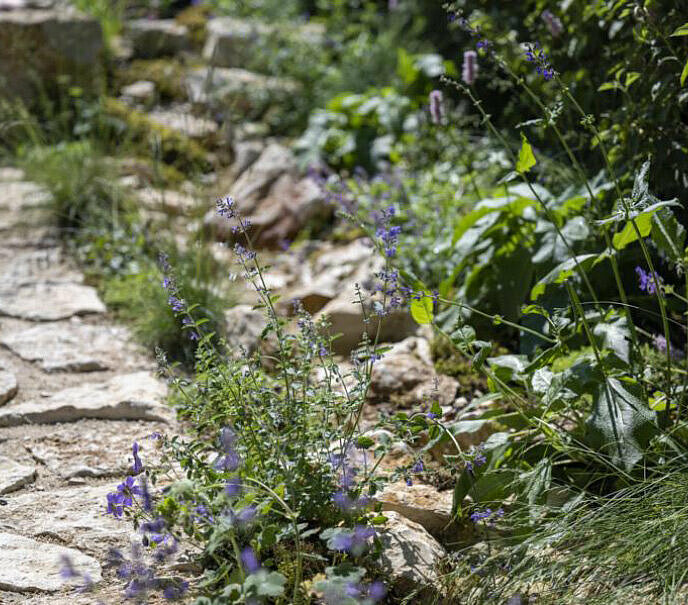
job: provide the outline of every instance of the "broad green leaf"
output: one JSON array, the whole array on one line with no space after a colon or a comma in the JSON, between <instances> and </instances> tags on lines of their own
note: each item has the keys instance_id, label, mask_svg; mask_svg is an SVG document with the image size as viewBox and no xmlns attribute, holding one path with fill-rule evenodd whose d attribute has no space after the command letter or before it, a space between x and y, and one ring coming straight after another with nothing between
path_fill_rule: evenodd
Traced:
<instances>
[{"instance_id":1,"label":"broad green leaf","mask_svg":"<svg viewBox=\"0 0 688 605\"><path fill-rule=\"evenodd\" d=\"M432 323L434 315L433 310L433 298L431 293L427 291L423 291L419 300L413 299L410 304L410 311L413 318L420 325L428 324Z\"/></svg>"},{"instance_id":2,"label":"broad green leaf","mask_svg":"<svg viewBox=\"0 0 688 605\"><path fill-rule=\"evenodd\" d=\"M525 135L522 135L522 145L520 149L516 166L516 171L523 174L527 172L536 164L536 160L532 150L532 148Z\"/></svg>"},{"instance_id":3,"label":"broad green leaf","mask_svg":"<svg viewBox=\"0 0 688 605\"><path fill-rule=\"evenodd\" d=\"M260 597L278 597L283 594L286 581L286 577L277 572L270 572L261 569L247 577L244 583L244 587L249 594L255 594Z\"/></svg>"},{"instance_id":4,"label":"broad green leaf","mask_svg":"<svg viewBox=\"0 0 688 605\"><path fill-rule=\"evenodd\" d=\"M680 86L684 86L685 82L688 77L688 60L687 60L683 68L680 78Z\"/></svg>"},{"instance_id":5,"label":"broad green leaf","mask_svg":"<svg viewBox=\"0 0 688 605\"><path fill-rule=\"evenodd\" d=\"M671 37L681 36L685 36L688 35L688 23L684 23L684 24L677 28L671 35Z\"/></svg>"},{"instance_id":6,"label":"broad green leaf","mask_svg":"<svg viewBox=\"0 0 688 605\"><path fill-rule=\"evenodd\" d=\"M628 329L625 316L621 316L614 321L609 323L599 323L593 328L593 333L600 346L610 350L620 359L625 363L629 363L630 350L629 349L630 333Z\"/></svg>"},{"instance_id":7,"label":"broad green leaf","mask_svg":"<svg viewBox=\"0 0 688 605\"><path fill-rule=\"evenodd\" d=\"M536 284L531 291L531 299L536 300L545 292L547 285L563 283L571 277L577 270L577 264L584 271L594 265L599 256L598 254L584 254L568 259L553 269Z\"/></svg>"},{"instance_id":8,"label":"broad green leaf","mask_svg":"<svg viewBox=\"0 0 688 605\"><path fill-rule=\"evenodd\" d=\"M642 391L638 384L634 382L622 381L616 378L608 378L600 384L594 399L592 412L586 423L586 434L585 439L589 446L610 457L613 463L628 472L642 459L645 450L653 436L658 432L655 422L655 413L648 408L648 403L641 401Z\"/></svg>"},{"instance_id":9,"label":"broad green leaf","mask_svg":"<svg viewBox=\"0 0 688 605\"><path fill-rule=\"evenodd\" d=\"M641 75L639 72L629 72L626 75L625 84L626 88L632 85Z\"/></svg>"},{"instance_id":10,"label":"broad green leaf","mask_svg":"<svg viewBox=\"0 0 688 605\"><path fill-rule=\"evenodd\" d=\"M662 252L664 252L672 262L678 263L682 260L686 237L686 230L678 221L672 211L667 208L663 208L654 214L652 221L652 240Z\"/></svg>"},{"instance_id":11,"label":"broad green leaf","mask_svg":"<svg viewBox=\"0 0 688 605\"><path fill-rule=\"evenodd\" d=\"M613 245L616 250L621 250L638 239L637 234L632 221L629 220L621 231L615 234L613 238ZM653 211L637 215L633 220L637 228L640 233L641 237L648 237L652 226L652 218L656 210Z\"/></svg>"}]
</instances>

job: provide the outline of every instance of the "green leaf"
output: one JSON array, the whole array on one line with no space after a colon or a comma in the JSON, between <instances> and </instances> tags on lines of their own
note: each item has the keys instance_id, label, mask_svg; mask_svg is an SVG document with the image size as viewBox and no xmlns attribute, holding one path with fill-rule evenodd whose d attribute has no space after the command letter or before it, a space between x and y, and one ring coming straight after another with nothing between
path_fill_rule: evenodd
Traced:
<instances>
[{"instance_id":1,"label":"green leaf","mask_svg":"<svg viewBox=\"0 0 688 605\"><path fill-rule=\"evenodd\" d=\"M568 259L553 269L536 284L531 291L531 299L536 300L545 292L547 285L563 283L571 277L574 273L578 264L584 271L593 266L599 257L599 254L584 254Z\"/></svg>"},{"instance_id":2,"label":"green leaf","mask_svg":"<svg viewBox=\"0 0 688 605\"><path fill-rule=\"evenodd\" d=\"M629 345L630 335L625 316L621 316L612 323L599 323L593 328L593 333L601 348L605 348L610 350L620 359L625 363L629 363L630 355Z\"/></svg>"},{"instance_id":3,"label":"green leaf","mask_svg":"<svg viewBox=\"0 0 688 605\"><path fill-rule=\"evenodd\" d=\"M683 68L680 78L680 86L684 86L685 82L688 77L688 60L687 60Z\"/></svg>"},{"instance_id":4,"label":"green leaf","mask_svg":"<svg viewBox=\"0 0 688 605\"><path fill-rule=\"evenodd\" d=\"M671 261L678 264L683 259L683 251L685 247L686 231L669 208L663 208L654 214L652 222L652 240L662 252L664 252Z\"/></svg>"},{"instance_id":5,"label":"green leaf","mask_svg":"<svg viewBox=\"0 0 688 605\"><path fill-rule=\"evenodd\" d=\"M640 233L641 237L647 237L651 231L652 223L652 218L656 209L655 210L637 215L632 221L627 221L623 229L614 235L613 240L613 245L616 250L621 250L638 239L636 231L633 224L633 220L637 228Z\"/></svg>"},{"instance_id":6,"label":"green leaf","mask_svg":"<svg viewBox=\"0 0 688 605\"><path fill-rule=\"evenodd\" d=\"M254 594L260 597L278 597L282 595L284 591L284 587L286 580L285 576L277 572L269 572L266 570L260 570L247 577L244 583L244 587L249 594Z\"/></svg>"},{"instance_id":7,"label":"green leaf","mask_svg":"<svg viewBox=\"0 0 688 605\"><path fill-rule=\"evenodd\" d=\"M634 382L622 381L616 378L607 378L599 387L594 398L592 413L586 423L586 434L585 439L589 446L601 453L608 455L613 463L629 472L642 459L644 450L657 432L655 421L655 415L641 399L642 391L639 385Z\"/></svg>"},{"instance_id":8,"label":"green leaf","mask_svg":"<svg viewBox=\"0 0 688 605\"><path fill-rule=\"evenodd\" d=\"M432 323L434 317L433 310L433 298L431 293L424 290L419 300L413 299L410 304L410 311L413 318L420 325L428 324Z\"/></svg>"},{"instance_id":9,"label":"green leaf","mask_svg":"<svg viewBox=\"0 0 688 605\"><path fill-rule=\"evenodd\" d=\"M356 447L361 449L365 449L369 448L375 444L375 441L371 438L367 436L359 436L356 441Z\"/></svg>"},{"instance_id":10,"label":"green leaf","mask_svg":"<svg viewBox=\"0 0 688 605\"><path fill-rule=\"evenodd\" d=\"M688 23L684 23L684 24L677 28L671 35L671 37L681 36L685 36L688 35Z\"/></svg>"},{"instance_id":11,"label":"green leaf","mask_svg":"<svg viewBox=\"0 0 688 605\"><path fill-rule=\"evenodd\" d=\"M516 166L516 171L522 174L527 172L537 163L531 147L525 135L522 135L522 145L520 149Z\"/></svg>"}]
</instances>

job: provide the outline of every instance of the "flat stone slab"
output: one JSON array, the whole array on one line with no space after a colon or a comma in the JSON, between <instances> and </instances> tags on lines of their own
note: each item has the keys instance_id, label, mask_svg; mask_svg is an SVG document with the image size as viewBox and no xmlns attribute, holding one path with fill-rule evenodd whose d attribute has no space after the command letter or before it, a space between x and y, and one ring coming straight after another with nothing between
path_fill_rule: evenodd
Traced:
<instances>
[{"instance_id":1,"label":"flat stone slab","mask_svg":"<svg viewBox=\"0 0 688 605\"><path fill-rule=\"evenodd\" d=\"M9 291L18 286L42 281L54 283L68 283L79 284L83 282L83 275L69 263L60 247L47 247L49 248L19 250L12 248L0 248L0 284L3 291Z\"/></svg>"},{"instance_id":2,"label":"flat stone slab","mask_svg":"<svg viewBox=\"0 0 688 605\"><path fill-rule=\"evenodd\" d=\"M39 363L40 367L47 372L60 371L84 372L108 369L112 365L115 351L125 351L127 347L124 337L124 331L120 329L76 323L66 322L40 324L33 327L0 335L0 343L24 360Z\"/></svg>"},{"instance_id":3,"label":"flat stone slab","mask_svg":"<svg viewBox=\"0 0 688 605\"><path fill-rule=\"evenodd\" d=\"M53 321L82 315L104 313L107 309L98 296L95 288L75 283L55 283L38 282L21 285L8 290L0 291L0 314L16 317L33 321Z\"/></svg>"},{"instance_id":4,"label":"flat stone slab","mask_svg":"<svg viewBox=\"0 0 688 605\"><path fill-rule=\"evenodd\" d=\"M97 560L74 549L38 541L11 533L0 533L0 589L16 592L57 592L64 586L65 582L60 573L62 557L68 557L74 566L79 572L88 574L93 582L99 582L101 578L101 569Z\"/></svg>"},{"instance_id":5,"label":"flat stone slab","mask_svg":"<svg viewBox=\"0 0 688 605\"><path fill-rule=\"evenodd\" d=\"M47 491L36 491L5 498L8 503L3 509L3 517L0 524L5 530L25 534L35 538L48 538L87 551L106 552L105 543L114 544L132 533L131 525L106 514L106 494L115 490L117 484L113 481L112 485L87 486Z\"/></svg>"},{"instance_id":6,"label":"flat stone slab","mask_svg":"<svg viewBox=\"0 0 688 605\"><path fill-rule=\"evenodd\" d=\"M117 376L106 382L93 383L62 390L51 396L40 400L28 401L19 404L6 406L0 410L0 427L15 426L26 424L49 424L75 421L88 418L118 420L149 420L166 421L167 408L160 403L166 392L166 386L147 372L136 373Z\"/></svg>"},{"instance_id":7,"label":"flat stone slab","mask_svg":"<svg viewBox=\"0 0 688 605\"><path fill-rule=\"evenodd\" d=\"M218 127L214 121L208 119L195 116L190 111L157 109L146 114L149 120L158 125L181 133L190 138L197 139L203 139L211 136L217 133Z\"/></svg>"},{"instance_id":8,"label":"flat stone slab","mask_svg":"<svg viewBox=\"0 0 688 605\"><path fill-rule=\"evenodd\" d=\"M35 183L19 181L5 181L0 188L0 231L15 231L21 227L29 227L44 222L49 216L49 210L47 206L50 198L48 192Z\"/></svg>"},{"instance_id":9,"label":"flat stone slab","mask_svg":"<svg viewBox=\"0 0 688 605\"><path fill-rule=\"evenodd\" d=\"M134 441L138 441L144 466L159 462L161 451L155 447L155 441L148 438L153 432L162 432L168 428L164 423L152 423L142 421L112 422L97 420L85 420L74 423L61 425L58 430L43 430L22 440L22 444L30 453L33 458L57 476L67 480L111 477L119 479L125 475L132 464L131 446ZM109 452L106 457L102 452Z\"/></svg>"},{"instance_id":10,"label":"flat stone slab","mask_svg":"<svg viewBox=\"0 0 688 605\"><path fill-rule=\"evenodd\" d=\"M13 460L4 456L0 456L0 494L6 494L17 490L34 481L36 474L36 468L32 466L28 466L20 464Z\"/></svg>"},{"instance_id":11,"label":"flat stone slab","mask_svg":"<svg viewBox=\"0 0 688 605\"><path fill-rule=\"evenodd\" d=\"M0 405L3 405L12 399L16 394L18 390L18 384L15 375L10 371L0 367Z\"/></svg>"}]
</instances>

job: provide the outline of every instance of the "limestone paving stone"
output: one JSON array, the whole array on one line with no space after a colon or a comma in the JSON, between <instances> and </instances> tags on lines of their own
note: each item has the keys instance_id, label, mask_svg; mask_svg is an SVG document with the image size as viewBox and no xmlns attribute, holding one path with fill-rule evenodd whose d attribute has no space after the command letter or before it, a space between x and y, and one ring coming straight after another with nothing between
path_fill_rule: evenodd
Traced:
<instances>
[{"instance_id":1,"label":"limestone paving stone","mask_svg":"<svg viewBox=\"0 0 688 605\"><path fill-rule=\"evenodd\" d=\"M12 399L18 393L18 386L15 374L9 370L5 369L0 366L0 406L3 405Z\"/></svg>"},{"instance_id":2,"label":"limestone paving stone","mask_svg":"<svg viewBox=\"0 0 688 605\"><path fill-rule=\"evenodd\" d=\"M78 284L83 282L83 274L73 268L65 258L62 249L58 247L51 247L36 249L32 248L21 250L0 247L0 288L9 290L27 284L43 281L55 283L71 283Z\"/></svg>"},{"instance_id":3,"label":"limestone paving stone","mask_svg":"<svg viewBox=\"0 0 688 605\"><path fill-rule=\"evenodd\" d=\"M15 426L25 424L49 424L74 421L87 418L118 420L145 420L164 421L167 417L167 408L160 403L166 392L166 386L145 371L131 374L119 375L105 382L87 384L65 389L45 398L6 406L0 409L0 427Z\"/></svg>"},{"instance_id":4,"label":"limestone paving stone","mask_svg":"<svg viewBox=\"0 0 688 605\"><path fill-rule=\"evenodd\" d=\"M36 473L36 468L32 466L28 466L20 464L9 458L4 456L0 456L0 495L9 493L17 490L30 483L35 479Z\"/></svg>"},{"instance_id":5,"label":"limestone paving stone","mask_svg":"<svg viewBox=\"0 0 688 605\"><path fill-rule=\"evenodd\" d=\"M3 509L3 517L0 526L10 531L27 535L38 539L43 538L57 540L64 544L100 554L105 545L120 542L130 534L132 529L129 524L106 514L107 494L115 490L117 483L110 484L28 492L6 497L7 504Z\"/></svg>"},{"instance_id":6,"label":"limestone paving stone","mask_svg":"<svg viewBox=\"0 0 688 605\"><path fill-rule=\"evenodd\" d=\"M159 460L160 451L155 447L157 442L149 436L155 433L163 431L169 427L163 422L125 421L115 422L93 419L48 427L38 430L34 427L32 434L22 439L22 444L36 461L43 465L56 476L64 479L118 477L124 476L132 464L131 451L132 442L136 441L139 445L144 464L151 464Z\"/></svg>"},{"instance_id":7,"label":"limestone paving stone","mask_svg":"<svg viewBox=\"0 0 688 605\"><path fill-rule=\"evenodd\" d=\"M74 549L33 539L10 533L0 533L0 590L7 590L15 592L57 592L64 586L65 582L60 573L61 557L68 557L76 569L83 573L88 573L94 583L101 582L101 567L97 560Z\"/></svg>"},{"instance_id":8,"label":"limestone paving stone","mask_svg":"<svg viewBox=\"0 0 688 605\"><path fill-rule=\"evenodd\" d=\"M26 329L19 329L0 333L0 343L24 360L38 363L45 372L61 371L84 372L108 369L112 364L121 362L121 358L125 355L128 348L125 339L126 331L119 328L70 322L40 324Z\"/></svg>"},{"instance_id":9,"label":"limestone paving stone","mask_svg":"<svg viewBox=\"0 0 688 605\"><path fill-rule=\"evenodd\" d=\"M52 321L69 318L78 315L105 313L106 307L100 299L95 288L79 284L64 283L36 282L26 284L7 290L0 290L0 314L16 317L33 321Z\"/></svg>"},{"instance_id":10,"label":"limestone paving stone","mask_svg":"<svg viewBox=\"0 0 688 605\"><path fill-rule=\"evenodd\" d=\"M212 120L196 116L190 113L191 107L166 110L167 109L157 109L147 114L148 119L155 124L178 132L192 139L206 139L211 137L217 133L219 129L217 123Z\"/></svg>"}]
</instances>

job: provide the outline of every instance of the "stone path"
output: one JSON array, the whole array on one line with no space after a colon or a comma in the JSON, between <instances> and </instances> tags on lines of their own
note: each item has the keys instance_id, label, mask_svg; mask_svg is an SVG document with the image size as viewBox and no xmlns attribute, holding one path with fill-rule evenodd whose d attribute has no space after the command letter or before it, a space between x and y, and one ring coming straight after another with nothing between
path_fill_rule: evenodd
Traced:
<instances>
[{"instance_id":1,"label":"stone path","mask_svg":"<svg viewBox=\"0 0 688 605\"><path fill-rule=\"evenodd\" d=\"M123 477L131 464L131 443L137 440L145 457L151 433L168 429L173 417L163 402L166 387L153 376L154 362L135 348L125 329L112 324L94 288L84 284L83 276L64 256L55 233L49 225L46 193L14 169L0 169L0 604L86 604L122 602L121 584L103 564L109 546L127 547L132 526L105 515L105 496ZM60 577L60 558L67 554L77 569L88 574L97 584L97 592L81 594Z\"/></svg>"}]
</instances>

